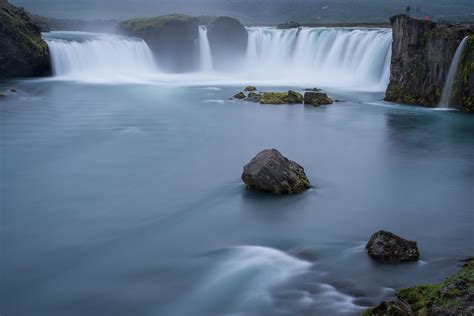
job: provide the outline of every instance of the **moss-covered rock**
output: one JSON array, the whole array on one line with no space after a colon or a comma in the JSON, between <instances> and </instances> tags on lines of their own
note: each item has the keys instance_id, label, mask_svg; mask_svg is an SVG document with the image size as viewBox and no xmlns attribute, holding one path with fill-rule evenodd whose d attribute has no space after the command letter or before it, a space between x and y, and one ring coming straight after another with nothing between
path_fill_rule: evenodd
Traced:
<instances>
[{"instance_id":1,"label":"moss-covered rock","mask_svg":"<svg viewBox=\"0 0 474 316\"><path fill-rule=\"evenodd\" d=\"M460 60L460 65L458 71L457 78L455 84L459 86L459 91L457 97L459 101L460 105L460 109L465 112L474 113L474 35L470 35L468 39L466 48Z\"/></svg>"},{"instance_id":2,"label":"moss-covered rock","mask_svg":"<svg viewBox=\"0 0 474 316\"><path fill-rule=\"evenodd\" d=\"M303 97L300 93L290 90L287 92L264 92L261 94L260 103L263 104L272 104L276 105L283 104L299 104L303 103Z\"/></svg>"},{"instance_id":3,"label":"moss-covered rock","mask_svg":"<svg viewBox=\"0 0 474 316\"><path fill-rule=\"evenodd\" d=\"M304 168L295 162L290 160L285 157L276 149L269 149L261 152L254 157L248 164L244 166L244 170L242 174L242 179L248 189L252 189L260 191L269 192L276 194L295 194L300 193L310 188L310 182L305 173Z\"/></svg>"},{"instance_id":4,"label":"moss-covered rock","mask_svg":"<svg viewBox=\"0 0 474 316\"><path fill-rule=\"evenodd\" d=\"M334 101L329 97L328 97L326 93L318 92L321 90L317 89L317 91L309 91L305 92L304 97L304 103L308 105L319 106L332 104Z\"/></svg>"},{"instance_id":5,"label":"moss-covered rock","mask_svg":"<svg viewBox=\"0 0 474 316\"><path fill-rule=\"evenodd\" d=\"M231 17L221 16L213 19L207 26L208 31L207 32L213 58L213 64L216 69L228 69L229 67L236 68L240 67L247 48L248 40L248 32L240 21Z\"/></svg>"},{"instance_id":6,"label":"moss-covered rock","mask_svg":"<svg viewBox=\"0 0 474 316\"><path fill-rule=\"evenodd\" d=\"M250 92L247 97L246 100L246 101L253 102L260 102L262 97L262 94L254 92Z\"/></svg>"},{"instance_id":7,"label":"moss-covered rock","mask_svg":"<svg viewBox=\"0 0 474 316\"><path fill-rule=\"evenodd\" d=\"M20 77L46 76L51 74L51 65L49 51L47 44L42 38L40 28L31 21L27 13L24 9L11 5L7 0L0 0L0 79Z\"/></svg>"},{"instance_id":8,"label":"moss-covered rock","mask_svg":"<svg viewBox=\"0 0 474 316\"><path fill-rule=\"evenodd\" d=\"M250 92L257 91L257 88L254 86L247 86L245 89L245 91Z\"/></svg>"},{"instance_id":9,"label":"moss-covered rock","mask_svg":"<svg viewBox=\"0 0 474 316\"><path fill-rule=\"evenodd\" d=\"M198 19L190 16L177 14L168 15L150 18L142 18L125 21L120 23L118 27L119 31L125 35L137 37L144 39L153 52L158 63L165 71L174 72L184 72L196 69L197 65L195 56L198 54L198 40L199 36L198 23Z\"/></svg>"},{"instance_id":10,"label":"moss-covered rock","mask_svg":"<svg viewBox=\"0 0 474 316\"><path fill-rule=\"evenodd\" d=\"M246 97L246 95L242 92L240 92L238 93L233 96L233 98L238 99L245 99Z\"/></svg>"},{"instance_id":11,"label":"moss-covered rock","mask_svg":"<svg viewBox=\"0 0 474 316\"><path fill-rule=\"evenodd\" d=\"M474 259L470 258L460 271L454 274L437 284L417 286L396 291L396 295L400 302L409 305L414 315L420 316L435 315L473 315L474 309L473 303L474 293ZM390 313L382 314L377 314L376 308L366 310L363 314L364 316L379 315L399 315Z\"/></svg>"}]
</instances>

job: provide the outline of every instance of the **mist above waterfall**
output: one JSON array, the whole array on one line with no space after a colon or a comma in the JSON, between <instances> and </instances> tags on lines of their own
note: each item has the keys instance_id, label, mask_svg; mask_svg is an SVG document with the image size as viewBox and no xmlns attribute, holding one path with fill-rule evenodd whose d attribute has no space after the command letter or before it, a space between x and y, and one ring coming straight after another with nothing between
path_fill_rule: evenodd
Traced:
<instances>
[{"instance_id":1,"label":"mist above waterfall","mask_svg":"<svg viewBox=\"0 0 474 316\"><path fill-rule=\"evenodd\" d=\"M177 81L181 83L198 84L217 82L222 84L229 83L255 83L333 86L371 91L383 91L388 84L391 47L391 31L387 29L352 29L310 28L283 30L266 27L256 27L246 28L249 34L246 52L229 55L226 63L218 69L214 69L214 62L205 26L200 26L199 49L195 58L199 64L198 70L191 69L185 74L176 74L160 71L160 55L153 57L151 51L143 40L134 38L104 34L95 34L76 32L54 32L44 35L52 54L55 76L66 79L99 82L129 81L168 82Z\"/></svg>"}]
</instances>

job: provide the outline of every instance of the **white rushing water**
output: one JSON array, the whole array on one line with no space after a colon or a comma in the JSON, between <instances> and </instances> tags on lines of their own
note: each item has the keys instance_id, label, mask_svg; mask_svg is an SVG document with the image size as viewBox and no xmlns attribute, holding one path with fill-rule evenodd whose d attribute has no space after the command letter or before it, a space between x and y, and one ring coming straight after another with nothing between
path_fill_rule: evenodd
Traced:
<instances>
[{"instance_id":1,"label":"white rushing water","mask_svg":"<svg viewBox=\"0 0 474 316\"><path fill-rule=\"evenodd\" d=\"M214 83L218 84L249 83L264 83L276 85L292 85L331 86L372 91L384 91L389 81L392 33L390 29L350 29L328 28L308 28L281 30L269 27L248 27L249 39L246 53L242 56L229 56L229 66L217 73L213 68L213 58L206 27L200 25L199 32L198 72L177 75L161 73L157 68L150 50L143 40L113 35L75 32L54 32L44 35L51 51L55 75L70 79L90 81L104 81L129 80L171 81L188 84ZM241 67L235 67L235 59L242 62Z\"/></svg>"},{"instance_id":2,"label":"white rushing water","mask_svg":"<svg viewBox=\"0 0 474 316\"><path fill-rule=\"evenodd\" d=\"M441 100L438 107L444 107L448 108L453 105L454 100L453 100L453 95L454 83L461 57L464 51L467 44L468 37L465 37L460 44L456 51L452 61L449 69L448 74L443 90Z\"/></svg>"},{"instance_id":3,"label":"white rushing water","mask_svg":"<svg viewBox=\"0 0 474 316\"><path fill-rule=\"evenodd\" d=\"M146 76L154 74L158 71L151 51L147 45L143 40L134 38L105 34L98 34L79 32L51 32L43 36L48 44L52 58L52 63L54 75L62 78L81 81L102 82L111 82L137 80Z\"/></svg>"},{"instance_id":4,"label":"white rushing water","mask_svg":"<svg viewBox=\"0 0 474 316\"><path fill-rule=\"evenodd\" d=\"M200 67L201 71L206 72L211 72L213 68L213 63L211 49L207 34L207 28L203 26L199 26L199 38L200 60Z\"/></svg>"}]
</instances>

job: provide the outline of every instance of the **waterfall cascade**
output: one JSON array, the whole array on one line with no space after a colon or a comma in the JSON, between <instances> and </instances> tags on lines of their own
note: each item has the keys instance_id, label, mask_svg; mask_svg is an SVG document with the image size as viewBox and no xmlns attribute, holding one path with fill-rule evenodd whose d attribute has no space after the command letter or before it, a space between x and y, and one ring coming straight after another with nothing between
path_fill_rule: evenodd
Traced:
<instances>
[{"instance_id":1,"label":"waterfall cascade","mask_svg":"<svg viewBox=\"0 0 474 316\"><path fill-rule=\"evenodd\" d=\"M211 72L213 68L213 63L210 45L207 34L207 28L203 26L199 26L199 40L200 62L200 67L201 71L206 72Z\"/></svg>"},{"instance_id":2,"label":"waterfall cascade","mask_svg":"<svg viewBox=\"0 0 474 316\"><path fill-rule=\"evenodd\" d=\"M460 61L460 59L466 47L467 43L468 37L465 37L460 44L457 49L454 56L449 69L448 74L443 90L440 102L438 107L444 107L448 108L454 105L455 100L453 100L453 96L454 84L457 73L458 68Z\"/></svg>"},{"instance_id":3,"label":"waterfall cascade","mask_svg":"<svg viewBox=\"0 0 474 316\"><path fill-rule=\"evenodd\" d=\"M338 86L346 88L353 87L369 90L384 91L389 79L392 34L390 29L303 28L299 29L283 30L267 27L248 27L249 37L247 51L244 56L229 56L229 70L222 69L218 74L213 68L213 60L206 27L199 26L199 73L187 76L200 82L213 80L224 83L257 83L305 85ZM158 70L150 49L143 40L107 34L97 34L77 32L54 32L43 35L50 47L55 75L76 80L98 80L111 81L141 78L147 80L180 80L184 77L162 73ZM243 63L236 68L234 60L238 60Z\"/></svg>"},{"instance_id":4,"label":"waterfall cascade","mask_svg":"<svg viewBox=\"0 0 474 316\"><path fill-rule=\"evenodd\" d=\"M53 73L57 76L75 80L109 81L122 80L129 80L156 73L157 70L152 53L146 43L140 39L119 36L106 34L100 34L77 32L52 32L44 34L44 39L48 44L52 58Z\"/></svg>"}]
</instances>

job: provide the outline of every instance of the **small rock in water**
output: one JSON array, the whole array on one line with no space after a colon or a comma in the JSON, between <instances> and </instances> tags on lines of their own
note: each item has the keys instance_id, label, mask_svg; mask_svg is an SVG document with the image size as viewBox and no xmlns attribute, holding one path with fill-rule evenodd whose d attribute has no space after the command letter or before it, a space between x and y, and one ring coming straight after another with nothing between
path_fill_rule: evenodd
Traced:
<instances>
[{"instance_id":1,"label":"small rock in water","mask_svg":"<svg viewBox=\"0 0 474 316\"><path fill-rule=\"evenodd\" d=\"M305 91L312 92L320 92L323 90L318 88L314 87L316 88L308 88L304 89Z\"/></svg>"},{"instance_id":2,"label":"small rock in water","mask_svg":"<svg viewBox=\"0 0 474 316\"><path fill-rule=\"evenodd\" d=\"M254 86L247 86L245 89L245 91L250 92L256 91L258 89Z\"/></svg>"},{"instance_id":3,"label":"small rock in water","mask_svg":"<svg viewBox=\"0 0 474 316\"><path fill-rule=\"evenodd\" d=\"M366 246L366 249L370 257L377 261L386 262L392 262L415 261L419 260L419 251L416 242L404 239L388 231L380 231L373 234Z\"/></svg>"},{"instance_id":4,"label":"small rock in water","mask_svg":"<svg viewBox=\"0 0 474 316\"><path fill-rule=\"evenodd\" d=\"M318 106L332 104L333 100L332 99L328 97L326 93L318 92L305 92L304 97L304 103L309 105Z\"/></svg>"},{"instance_id":5,"label":"small rock in water","mask_svg":"<svg viewBox=\"0 0 474 316\"><path fill-rule=\"evenodd\" d=\"M372 316L385 316L389 315L394 316L413 316L415 315L412 310L410 306L404 302L398 301L383 301L377 306L369 310L367 313Z\"/></svg>"},{"instance_id":6,"label":"small rock in water","mask_svg":"<svg viewBox=\"0 0 474 316\"><path fill-rule=\"evenodd\" d=\"M246 97L246 95L242 92L240 92L238 93L233 96L233 98L238 99L245 99Z\"/></svg>"},{"instance_id":7,"label":"small rock in water","mask_svg":"<svg viewBox=\"0 0 474 316\"><path fill-rule=\"evenodd\" d=\"M269 192L276 194L293 194L300 193L310 188L310 182L305 173L303 167L285 157L277 149L269 149L261 152L248 163L244 168L242 179L248 189L252 189L260 191Z\"/></svg>"},{"instance_id":8,"label":"small rock in water","mask_svg":"<svg viewBox=\"0 0 474 316\"><path fill-rule=\"evenodd\" d=\"M262 97L262 95L254 92L250 92L247 97L246 101L253 102L260 102Z\"/></svg>"},{"instance_id":9,"label":"small rock in water","mask_svg":"<svg viewBox=\"0 0 474 316\"><path fill-rule=\"evenodd\" d=\"M9 89L11 90L9 91L14 93L18 91L15 89Z\"/></svg>"}]
</instances>

